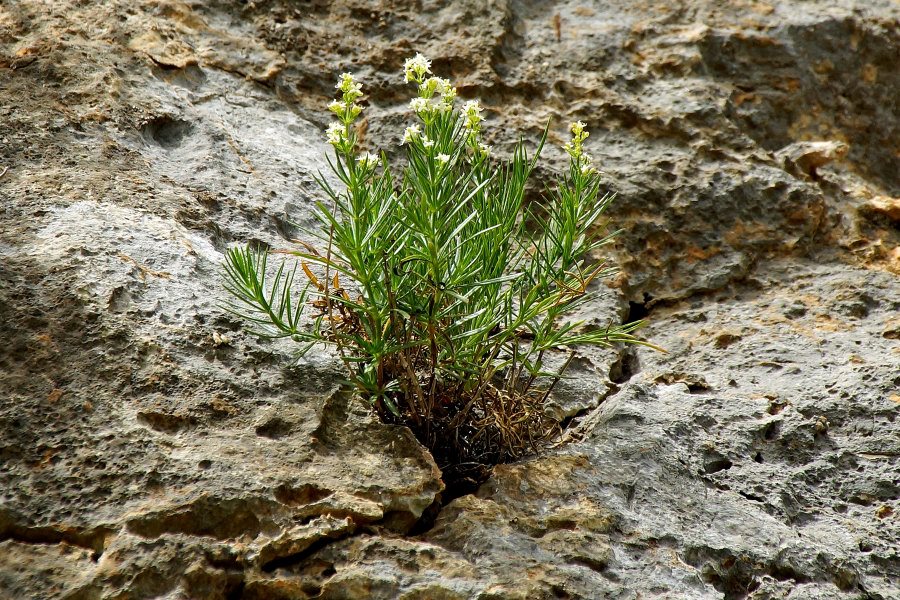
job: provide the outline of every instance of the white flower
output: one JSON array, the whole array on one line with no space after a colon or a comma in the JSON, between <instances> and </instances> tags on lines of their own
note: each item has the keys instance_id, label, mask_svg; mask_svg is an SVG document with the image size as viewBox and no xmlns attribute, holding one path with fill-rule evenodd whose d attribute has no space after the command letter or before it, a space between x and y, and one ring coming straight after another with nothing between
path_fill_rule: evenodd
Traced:
<instances>
[{"instance_id":1,"label":"white flower","mask_svg":"<svg viewBox=\"0 0 900 600\"><path fill-rule=\"evenodd\" d=\"M341 146L346 139L345 127L341 124L336 122L330 124L326 132L327 138L329 143L336 147Z\"/></svg>"},{"instance_id":2,"label":"white flower","mask_svg":"<svg viewBox=\"0 0 900 600\"><path fill-rule=\"evenodd\" d=\"M572 157L577 159L583 156L587 157L583 152L582 146L585 139L589 136L589 132L585 130L586 123L579 121L570 124L570 129L573 134L572 139L563 146L564 150ZM588 163L590 165L590 160L588 156Z\"/></svg>"},{"instance_id":3,"label":"white flower","mask_svg":"<svg viewBox=\"0 0 900 600\"><path fill-rule=\"evenodd\" d=\"M352 122L358 117L362 110L361 106L357 104L352 100L345 100L344 101L334 100L328 104L329 110L335 114L341 121L343 123L347 124Z\"/></svg>"},{"instance_id":4,"label":"white flower","mask_svg":"<svg viewBox=\"0 0 900 600\"><path fill-rule=\"evenodd\" d=\"M369 152L365 152L357 158L358 163L365 168L372 168L378 165L379 161L379 157L376 155Z\"/></svg>"},{"instance_id":5,"label":"white flower","mask_svg":"<svg viewBox=\"0 0 900 600\"><path fill-rule=\"evenodd\" d=\"M446 154L440 153L435 156L435 159L439 162L443 164L445 164L450 160L450 156Z\"/></svg>"},{"instance_id":6,"label":"white flower","mask_svg":"<svg viewBox=\"0 0 900 600\"><path fill-rule=\"evenodd\" d=\"M349 73L342 73L337 82L335 88L339 90L344 91L344 87L353 83L353 75Z\"/></svg>"},{"instance_id":7,"label":"white flower","mask_svg":"<svg viewBox=\"0 0 900 600\"><path fill-rule=\"evenodd\" d=\"M464 103L462 108L462 112L467 116L478 116L483 110L478 99L469 100Z\"/></svg>"},{"instance_id":8,"label":"white flower","mask_svg":"<svg viewBox=\"0 0 900 600\"><path fill-rule=\"evenodd\" d=\"M425 75L431 73L430 68L432 62L420 53L418 53L412 58L406 59L404 65L405 77L407 82L412 81L422 81Z\"/></svg>"},{"instance_id":9,"label":"white flower","mask_svg":"<svg viewBox=\"0 0 900 600\"><path fill-rule=\"evenodd\" d=\"M590 175L596 173L597 169L593 165L593 158L589 154L582 152L581 157L581 173L584 175Z\"/></svg>"},{"instance_id":10,"label":"white flower","mask_svg":"<svg viewBox=\"0 0 900 600\"><path fill-rule=\"evenodd\" d=\"M449 85L449 80L448 85L445 90L441 92L442 100L444 103L452 105L457 95L457 91L455 87Z\"/></svg>"},{"instance_id":11,"label":"white flower","mask_svg":"<svg viewBox=\"0 0 900 600\"><path fill-rule=\"evenodd\" d=\"M346 95L352 95L351 101L362 94L361 91L361 84L354 81L354 76L350 73L343 73L335 87Z\"/></svg>"},{"instance_id":12,"label":"white flower","mask_svg":"<svg viewBox=\"0 0 900 600\"><path fill-rule=\"evenodd\" d=\"M448 79L437 77L430 77L420 85L420 94L424 97L430 97L436 93L442 97L452 93L455 97L455 90Z\"/></svg>"},{"instance_id":13,"label":"white flower","mask_svg":"<svg viewBox=\"0 0 900 600\"><path fill-rule=\"evenodd\" d=\"M479 143L478 148L478 149L482 155L486 157L490 155L492 150L491 146L484 143Z\"/></svg>"},{"instance_id":14,"label":"white flower","mask_svg":"<svg viewBox=\"0 0 900 600\"><path fill-rule=\"evenodd\" d=\"M419 136L420 132L420 127L417 125L413 125L406 128L404 134L403 143L410 143L414 139Z\"/></svg>"},{"instance_id":15,"label":"white flower","mask_svg":"<svg viewBox=\"0 0 900 600\"><path fill-rule=\"evenodd\" d=\"M430 99L436 94L440 96L440 101L429 108L435 110L442 113L450 112L457 93L456 88L452 86L449 80L438 77L430 77L420 85L420 97Z\"/></svg>"},{"instance_id":16,"label":"white flower","mask_svg":"<svg viewBox=\"0 0 900 600\"><path fill-rule=\"evenodd\" d=\"M465 124L466 129L476 129L483 119L480 114L483 110L478 100L470 100L463 103L462 112L465 118Z\"/></svg>"},{"instance_id":17,"label":"white flower","mask_svg":"<svg viewBox=\"0 0 900 600\"><path fill-rule=\"evenodd\" d=\"M434 141L429 139L427 136L422 136L422 140L423 146L427 149L428 149L434 146Z\"/></svg>"},{"instance_id":18,"label":"white flower","mask_svg":"<svg viewBox=\"0 0 900 600\"><path fill-rule=\"evenodd\" d=\"M410 108L417 113L430 112L430 108L428 100L424 98L418 97L412 99L409 104Z\"/></svg>"}]
</instances>

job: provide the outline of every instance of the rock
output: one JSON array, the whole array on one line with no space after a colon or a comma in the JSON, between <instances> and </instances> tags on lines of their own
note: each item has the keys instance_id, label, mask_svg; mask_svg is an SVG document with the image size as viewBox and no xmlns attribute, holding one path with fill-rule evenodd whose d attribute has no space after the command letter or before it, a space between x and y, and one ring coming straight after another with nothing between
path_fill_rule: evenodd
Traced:
<instances>
[{"instance_id":1,"label":"rock","mask_svg":"<svg viewBox=\"0 0 900 600\"><path fill-rule=\"evenodd\" d=\"M890 221L894 223L900 222L900 199L894 198L882 197L873 198L860 207L860 211L864 214L874 215L886 217Z\"/></svg>"},{"instance_id":2,"label":"rock","mask_svg":"<svg viewBox=\"0 0 900 600\"><path fill-rule=\"evenodd\" d=\"M818 142L796 142L783 148L776 153L776 157L783 162L785 170L799 176L804 174L814 179L818 178L817 169L842 158L846 155L849 148L846 143L831 141L820 141Z\"/></svg>"},{"instance_id":3,"label":"rock","mask_svg":"<svg viewBox=\"0 0 900 600\"><path fill-rule=\"evenodd\" d=\"M0 590L7 598L25 598L32 597L38 589L49 597L61 597L66 594L77 591L88 597L89 592L98 593L99 589L90 585L91 575L95 569L91 551L64 543L50 545L16 541L8 539L0 543Z\"/></svg>"},{"instance_id":4,"label":"rock","mask_svg":"<svg viewBox=\"0 0 900 600\"><path fill-rule=\"evenodd\" d=\"M724 3L709 1L517 2L395 3L388 8L356 2L298 4L281 0L232 3L22 1L0 7L0 523L0 598L621 598L900 598L898 310L900 306L898 55L900 10L892 0ZM536 195L564 166L564 124L580 118L593 133L587 142L614 193L609 228L623 228L609 255L622 274L576 315L591 329L644 317L651 324L641 333L668 353L641 348L580 351L547 406L569 426L562 444L520 463L498 466L478 492L448 501L435 463L406 429L382 424L343 387L341 361L325 349L297 362L290 342L257 340L222 308L221 267L224 250L240 242L279 250L307 237L319 192L313 176L327 169L324 134L335 75L351 69L365 85L367 149L394 148L407 118L407 90L399 89L401 61L419 50L430 56L439 75L452 77L462 97L484 100L488 140L502 156L521 135L534 144L551 119L550 137L532 189Z\"/></svg>"}]
</instances>

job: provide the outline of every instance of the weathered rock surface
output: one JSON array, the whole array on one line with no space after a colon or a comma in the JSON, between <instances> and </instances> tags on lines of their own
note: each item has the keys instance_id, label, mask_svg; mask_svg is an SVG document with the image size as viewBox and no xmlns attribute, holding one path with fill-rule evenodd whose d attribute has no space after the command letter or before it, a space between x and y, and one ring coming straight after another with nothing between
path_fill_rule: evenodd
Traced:
<instances>
[{"instance_id":1,"label":"weathered rock surface","mask_svg":"<svg viewBox=\"0 0 900 600\"><path fill-rule=\"evenodd\" d=\"M141 598L619 598L890 599L900 597L900 341L900 8L893 0L521 2L238 2L15 0L0 6L0 598L136 599ZM466 97L481 97L489 111L487 134L501 154L521 133L535 141L550 117L554 128L539 177L549 179L562 163L563 123L581 118L593 133L589 143L618 198L610 219L625 230L613 252L624 273L583 316L598 326L647 315L647 337L669 350L584 351L549 409L572 420L565 444L523 463L501 466L479 491L443 506L430 530L422 519L443 489L438 469L407 430L380 424L340 388L340 364L326 351L292 365L290 344L259 342L221 309L220 262L233 242L282 247L303 234L319 194L312 175L324 168L326 105L336 73L352 69L367 85L367 139L373 148L398 142L407 115L398 73L404 57L424 51Z\"/></svg>"}]
</instances>

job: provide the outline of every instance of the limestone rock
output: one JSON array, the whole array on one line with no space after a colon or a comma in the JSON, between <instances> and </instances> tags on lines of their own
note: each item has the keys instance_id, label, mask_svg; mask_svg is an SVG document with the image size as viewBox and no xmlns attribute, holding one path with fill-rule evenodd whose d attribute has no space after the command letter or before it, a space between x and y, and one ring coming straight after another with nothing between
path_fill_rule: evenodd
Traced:
<instances>
[{"instance_id":1,"label":"limestone rock","mask_svg":"<svg viewBox=\"0 0 900 600\"><path fill-rule=\"evenodd\" d=\"M778 151L776 155L782 162L786 170L797 175L806 175L817 179L817 169L844 157L848 151L848 145L842 142L824 141L816 142L796 142Z\"/></svg>"},{"instance_id":2,"label":"limestone rock","mask_svg":"<svg viewBox=\"0 0 900 600\"><path fill-rule=\"evenodd\" d=\"M890 599L900 597L900 378L899 147L900 9L894 0L843 0L534 2L465 0L447 3L257 0L253 2L19 0L0 9L0 598L46 599L405 598L609 598ZM616 195L609 227L624 229L609 257L623 269L620 278L577 316L594 328L642 317L651 323L643 334L669 353L634 348L580 352L547 408L568 423L563 444L521 463L500 466L478 492L441 505L442 483L435 463L404 428L383 425L341 385L341 361L325 350L296 362L290 342L257 340L222 308L221 267L224 250L240 242L279 250L307 237L319 191L312 176L327 169L324 130L335 76L351 69L365 85L367 149L397 145L408 115L399 74L403 59L418 51L430 56L439 75L452 77L463 98L482 98L489 141L502 156L521 135L534 144L551 119L550 138L532 189L536 193L564 166L564 125L579 118L593 132L587 143Z\"/></svg>"}]
</instances>

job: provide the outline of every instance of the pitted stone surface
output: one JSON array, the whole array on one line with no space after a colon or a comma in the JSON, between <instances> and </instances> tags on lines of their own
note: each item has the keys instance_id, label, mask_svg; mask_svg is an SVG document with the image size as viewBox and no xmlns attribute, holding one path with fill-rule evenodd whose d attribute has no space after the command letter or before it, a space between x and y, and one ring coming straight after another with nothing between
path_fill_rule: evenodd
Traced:
<instances>
[{"instance_id":1,"label":"pitted stone surface","mask_svg":"<svg viewBox=\"0 0 900 600\"><path fill-rule=\"evenodd\" d=\"M18 0L0 9L0 599L563 598L891 599L900 597L900 376L900 146L899 7L893 0L639 1L296 2L269 0L251 2ZM535 143L550 119L551 131L534 194L564 166L565 123L580 118L593 133L587 143L616 195L609 226L624 229L610 255L623 274L580 314L593 328L646 316L644 335L669 353L640 349L580 352L547 409L571 422L563 444L526 462L498 467L480 491L442 506L431 529L423 531L443 486L434 463L406 429L382 425L341 388L341 363L327 350L294 362L290 343L257 341L222 309L221 264L226 248L244 242L278 249L305 238L320 193L312 176L327 169L324 134L335 75L351 69L364 84L368 149L399 144L410 90L400 88L402 60L418 51L430 56L439 75L452 77L462 97L483 99L488 140L502 156L521 135Z\"/></svg>"}]
</instances>

